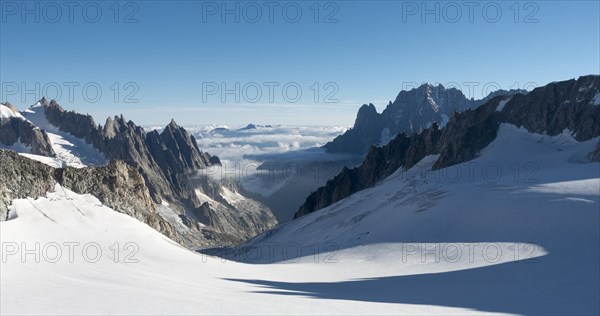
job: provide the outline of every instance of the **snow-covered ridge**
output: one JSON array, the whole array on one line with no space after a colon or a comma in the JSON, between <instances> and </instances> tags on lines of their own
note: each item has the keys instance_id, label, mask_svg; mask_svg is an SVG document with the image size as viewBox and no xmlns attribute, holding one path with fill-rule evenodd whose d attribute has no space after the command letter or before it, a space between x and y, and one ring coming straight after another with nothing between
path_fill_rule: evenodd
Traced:
<instances>
[{"instance_id":1,"label":"snow-covered ridge","mask_svg":"<svg viewBox=\"0 0 600 316\"><path fill-rule=\"evenodd\" d=\"M10 108L4 104L0 103L0 119L4 119L14 117L14 118L25 119L18 111L14 111Z\"/></svg>"},{"instance_id":2,"label":"snow-covered ridge","mask_svg":"<svg viewBox=\"0 0 600 316\"><path fill-rule=\"evenodd\" d=\"M51 160L45 159L35 159L53 166L69 166L78 168L82 168L91 165L105 165L108 161L102 153L92 145L83 140L63 131L49 123L44 113L43 106L39 102L22 112L24 117L38 127L46 131L57 157L56 157L60 164L56 162L56 159Z\"/></svg>"},{"instance_id":3,"label":"snow-covered ridge","mask_svg":"<svg viewBox=\"0 0 600 316\"><path fill-rule=\"evenodd\" d=\"M0 104L0 119L17 118L32 124L34 129L41 129L47 134L50 145L57 157L50 157L32 154L32 150L31 146L22 145L19 141L11 146L7 146L0 143L0 148L15 150L24 156L44 163L54 167L63 167L67 166L81 168L91 165L105 165L108 161L100 151L90 144L68 133L63 131L49 123L45 116L43 105L39 102L33 105L21 112L4 104Z\"/></svg>"}]
</instances>

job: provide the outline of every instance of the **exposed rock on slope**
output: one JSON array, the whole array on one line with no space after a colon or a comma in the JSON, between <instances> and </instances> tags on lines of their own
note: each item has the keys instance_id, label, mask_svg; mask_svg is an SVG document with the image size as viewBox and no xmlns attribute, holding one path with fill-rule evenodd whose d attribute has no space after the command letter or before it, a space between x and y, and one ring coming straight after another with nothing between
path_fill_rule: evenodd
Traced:
<instances>
[{"instance_id":1,"label":"exposed rock on slope","mask_svg":"<svg viewBox=\"0 0 600 316\"><path fill-rule=\"evenodd\" d=\"M412 166L428 154L436 151L439 145L440 131L436 123L432 127L412 137L408 137L403 133L399 135L387 145L382 147L372 146L363 163L358 167L351 169L345 168L334 178L328 181L326 185L309 195L294 217L296 218L332 204L354 193L369 187L382 180L403 165Z\"/></svg>"},{"instance_id":2,"label":"exposed rock on slope","mask_svg":"<svg viewBox=\"0 0 600 316\"><path fill-rule=\"evenodd\" d=\"M43 196L48 192L53 191L56 183L77 193L93 195L109 207L138 219L178 242L183 242L186 237L178 235L172 225L160 217L151 199L142 177L137 171L121 161L112 161L106 166L79 169L71 168L53 168L40 162L29 159L9 150L0 150L0 164L2 168L0 175L0 216L5 220L7 216L7 209L13 199L30 197L35 198Z\"/></svg>"},{"instance_id":3,"label":"exposed rock on slope","mask_svg":"<svg viewBox=\"0 0 600 316\"><path fill-rule=\"evenodd\" d=\"M30 122L20 115L17 109L9 103L5 104L0 104L2 114L0 117L0 146L11 147L20 144L30 148L30 153L40 155L52 157L56 156L46 132L37 128Z\"/></svg>"},{"instance_id":4,"label":"exposed rock on slope","mask_svg":"<svg viewBox=\"0 0 600 316\"><path fill-rule=\"evenodd\" d=\"M453 115L440 133L436 125L410 137L403 133L399 135L387 145L380 148L373 146L360 166L353 169L346 169L309 196L295 215L296 218L330 205L358 191L371 186L390 175L400 167L407 169L429 154L440 154L432 169L439 169L474 159L478 153L496 138L499 125L504 122L524 127L531 132L544 133L553 136L569 129L577 140L581 141L600 136L600 106L595 103L596 97L600 92L600 76L585 76L578 79L554 83L535 89L526 95L518 94L511 97L498 96L478 108ZM600 149L590 155L595 162L600 160Z\"/></svg>"},{"instance_id":5,"label":"exposed rock on slope","mask_svg":"<svg viewBox=\"0 0 600 316\"><path fill-rule=\"evenodd\" d=\"M507 102L506 97L496 97L487 103L473 110L468 110L462 113L456 114L442 130L441 140L437 150L427 154L440 154L440 156L433 166L433 169L439 169L474 159L479 151L484 148L496 138L498 129L500 122L499 120L500 112L496 112L501 102Z\"/></svg>"}]
</instances>

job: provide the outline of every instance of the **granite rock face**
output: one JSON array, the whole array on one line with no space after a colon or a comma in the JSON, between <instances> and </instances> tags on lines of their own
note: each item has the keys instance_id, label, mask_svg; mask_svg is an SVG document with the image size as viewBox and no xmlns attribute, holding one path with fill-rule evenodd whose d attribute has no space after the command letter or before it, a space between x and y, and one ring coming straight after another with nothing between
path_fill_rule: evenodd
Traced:
<instances>
[{"instance_id":1,"label":"granite rock face","mask_svg":"<svg viewBox=\"0 0 600 316\"><path fill-rule=\"evenodd\" d=\"M494 97L475 109L467 109L450 117L448 122L440 132L437 124L411 136L402 133L386 145L381 147L372 146L362 164L354 169L345 169L325 185L309 195L304 203L295 214L295 219L330 205L358 191L372 186L400 168L409 169L427 155L439 155L432 169L444 168L474 159L478 153L495 139L501 123L507 123L526 128L530 132L552 135L560 134L565 130L571 131L575 139L583 141L600 136L600 76L583 76L578 79L554 83L535 89L529 93ZM600 142L590 156L591 160L600 162Z\"/></svg>"}]
</instances>

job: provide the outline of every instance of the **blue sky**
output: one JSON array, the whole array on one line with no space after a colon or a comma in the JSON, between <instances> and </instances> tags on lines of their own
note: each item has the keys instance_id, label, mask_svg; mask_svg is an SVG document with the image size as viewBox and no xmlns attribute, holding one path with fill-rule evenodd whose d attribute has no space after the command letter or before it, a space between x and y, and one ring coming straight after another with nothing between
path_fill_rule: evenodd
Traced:
<instances>
[{"instance_id":1,"label":"blue sky","mask_svg":"<svg viewBox=\"0 0 600 316\"><path fill-rule=\"evenodd\" d=\"M456 86L469 96L477 98L496 88L525 88L600 72L600 9L598 1L482 2L470 7L470 1L443 2L429 1L329 1L264 2L158 1L120 2L106 1L69 3L58 1L56 7L45 2L31 1L25 3L2 0L0 8L0 63L1 99L22 107L32 103L43 94L58 98L62 107L92 114L100 124L107 116L121 113L140 124L167 124L172 117L181 124L248 124L352 125L357 109L364 103L374 102L380 110L403 89L425 82ZM223 9L236 11L238 5L239 11L222 16ZM223 94L223 87L235 92Z\"/></svg>"}]
</instances>

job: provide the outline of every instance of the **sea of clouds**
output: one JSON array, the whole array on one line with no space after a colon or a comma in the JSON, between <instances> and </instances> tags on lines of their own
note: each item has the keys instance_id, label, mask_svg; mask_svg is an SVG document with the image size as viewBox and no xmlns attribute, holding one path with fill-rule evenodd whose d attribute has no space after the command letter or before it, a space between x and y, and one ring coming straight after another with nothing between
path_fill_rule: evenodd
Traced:
<instances>
[{"instance_id":1,"label":"sea of clouds","mask_svg":"<svg viewBox=\"0 0 600 316\"><path fill-rule=\"evenodd\" d=\"M351 167L362 161L360 156L352 155L326 153L322 146L347 130L346 126L326 126L254 125L242 126L210 125L185 126L186 130L194 136L200 149L221 159L222 166L201 170L207 175L220 180L234 178L248 191L259 195L261 201L270 207L281 223L291 219L294 213L310 193L325 184L327 180L335 176L344 166ZM145 127L161 131L162 127Z\"/></svg>"}]
</instances>

